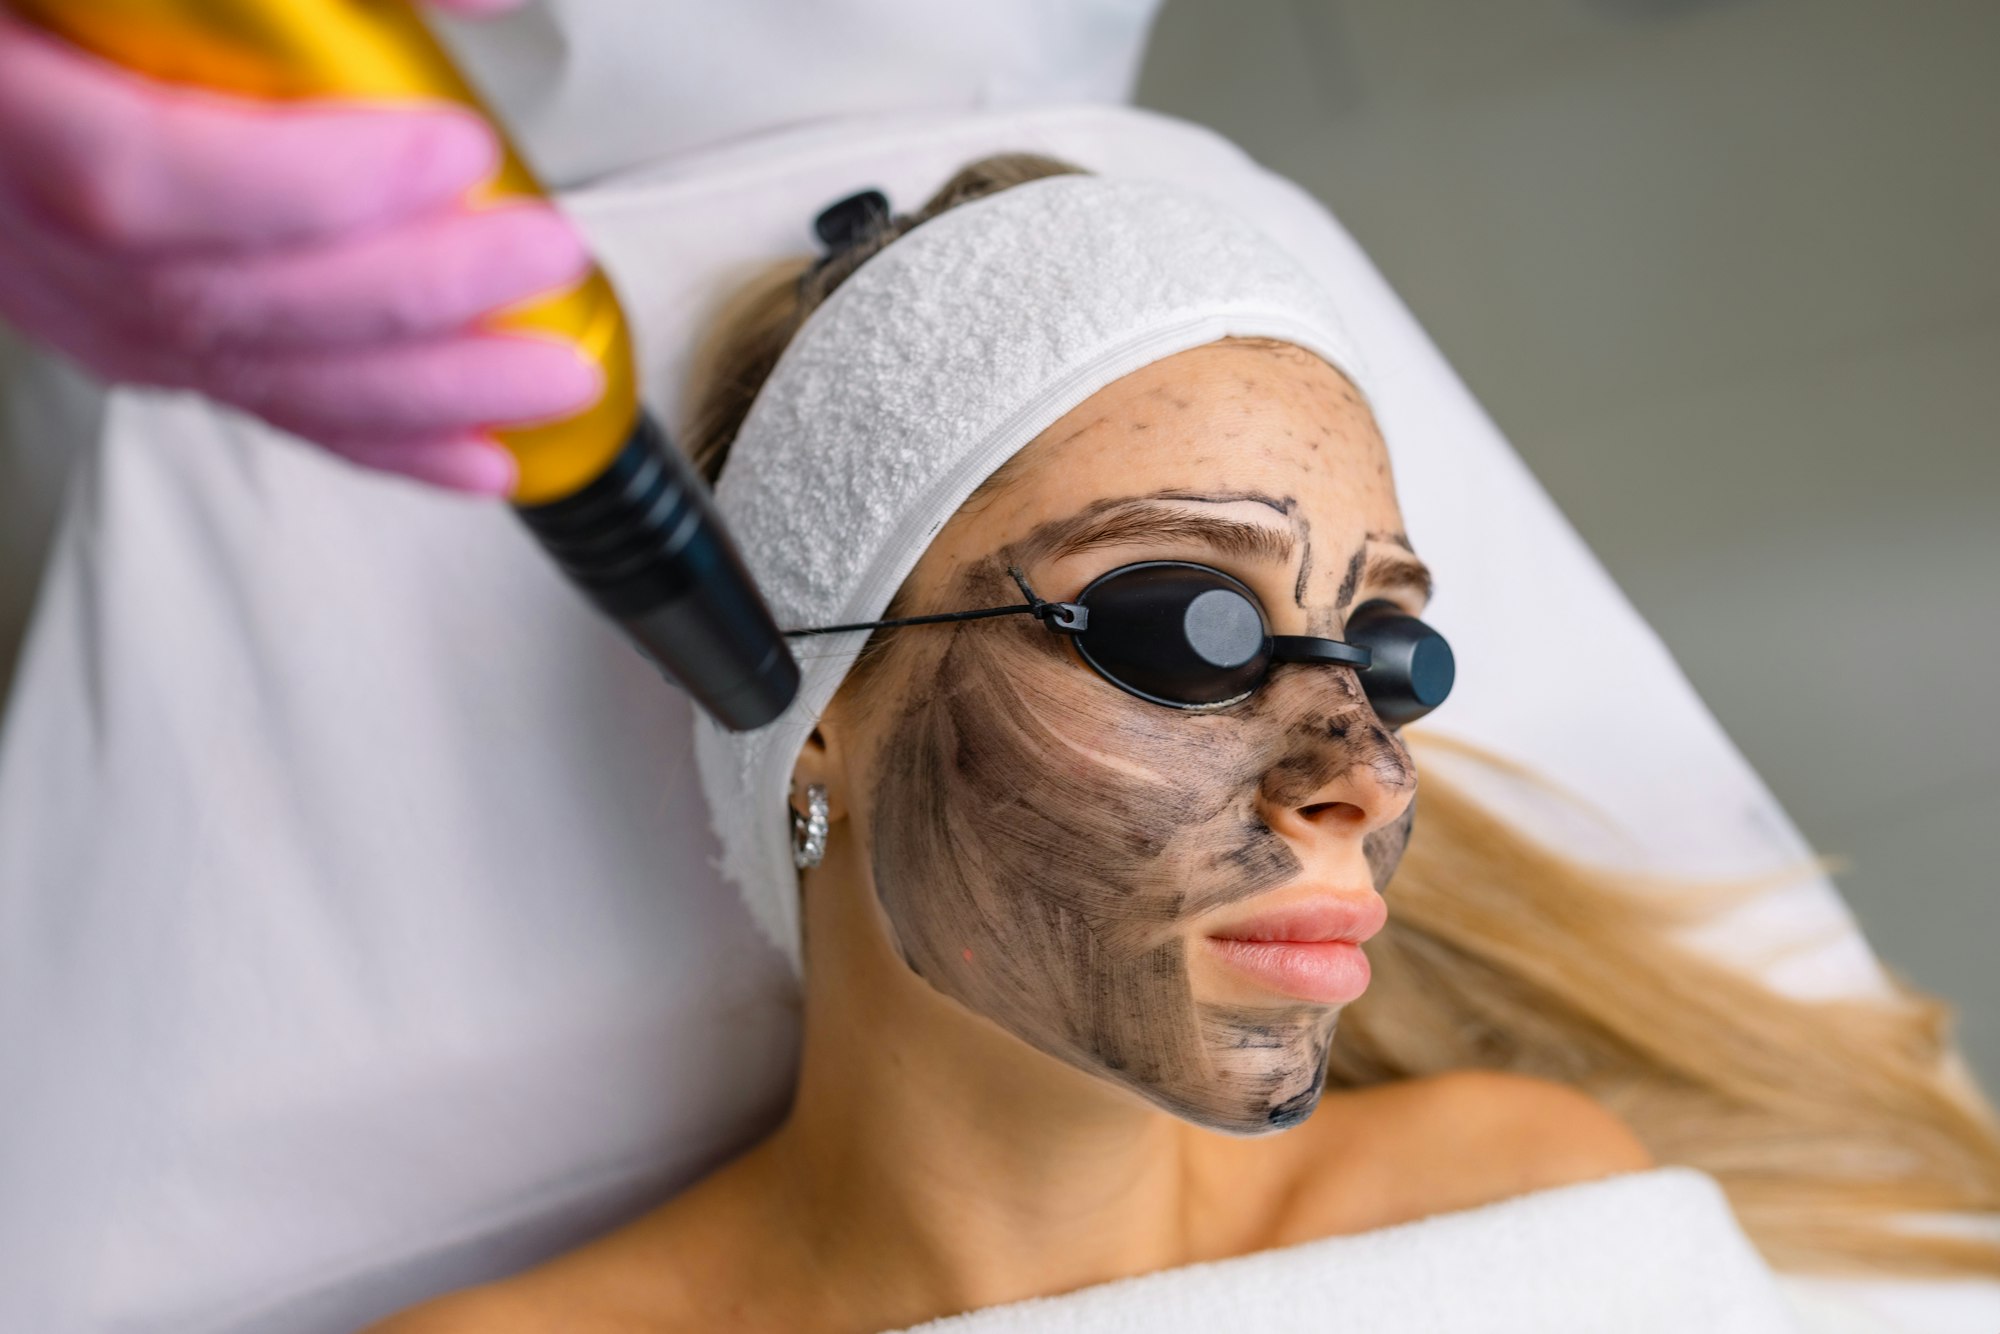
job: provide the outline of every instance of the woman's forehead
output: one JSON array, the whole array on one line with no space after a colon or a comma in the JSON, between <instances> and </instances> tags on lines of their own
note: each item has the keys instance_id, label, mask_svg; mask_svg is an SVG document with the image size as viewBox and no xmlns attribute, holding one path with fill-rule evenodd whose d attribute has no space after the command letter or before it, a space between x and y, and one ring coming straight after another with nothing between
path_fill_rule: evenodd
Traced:
<instances>
[{"instance_id":1,"label":"woman's forehead","mask_svg":"<svg viewBox=\"0 0 2000 1334\"><path fill-rule=\"evenodd\" d=\"M962 559L1019 543L1044 546L1071 541L1078 530L1119 529L1136 536L1178 497L1218 524L1261 525L1280 539L1343 542L1367 532L1402 530L1385 449L1365 404L1344 376L1316 357L1285 344L1224 343L1207 345L1149 365L1103 388L1043 433L941 535Z\"/></svg>"}]
</instances>

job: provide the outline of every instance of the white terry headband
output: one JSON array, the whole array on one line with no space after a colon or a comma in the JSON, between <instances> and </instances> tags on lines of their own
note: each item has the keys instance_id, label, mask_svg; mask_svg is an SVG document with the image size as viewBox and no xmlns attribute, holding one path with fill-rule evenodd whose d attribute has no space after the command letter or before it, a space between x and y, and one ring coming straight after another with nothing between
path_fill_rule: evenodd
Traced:
<instances>
[{"instance_id":1,"label":"white terry headband","mask_svg":"<svg viewBox=\"0 0 2000 1334\"><path fill-rule=\"evenodd\" d=\"M946 211L890 244L858 268L802 325L748 411L715 490L717 504L781 628L876 621L936 534L987 476L1094 391L1158 359L1230 336L1278 338L1314 352L1367 389L1336 310L1308 273L1264 234L1196 194L1148 183L1068 175L1037 180ZM722 849L722 870L741 890L756 921L797 970L802 969L797 879L791 856L788 796L795 758L868 637L859 631L793 642L803 672L799 697L778 721L753 733L732 734L705 720L696 733L698 767Z\"/></svg>"}]
</instances>

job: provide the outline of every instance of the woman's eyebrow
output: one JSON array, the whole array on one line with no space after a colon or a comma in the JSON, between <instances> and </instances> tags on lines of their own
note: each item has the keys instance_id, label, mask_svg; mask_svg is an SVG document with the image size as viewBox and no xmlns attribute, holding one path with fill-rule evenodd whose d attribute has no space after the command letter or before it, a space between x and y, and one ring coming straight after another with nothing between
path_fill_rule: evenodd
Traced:
<instances>
[{"instance_id":1,"label":"woman's eyebrow","mask_svg":"<svg viewBox=\"0 0 2000 1334\"><path fill-rule=\"evenodd\" d=\"M1137 499L1094 504L1075 516L1046 523L1011 548L1016 559L1053 560L1101 547L1179 541L1198 541L1228 556L1288 565L1297 547L1293 536L1287 529L1200 513L1173 502Z\"/></svg>"},{"instance_id":2,"label":"woman's eyebrow","mask_svg":"<svg viewBox=\"0 0 2000 1334\"><path fill-rule=\"evenodd\" d=\"M1361 572L1361 586L1377 589L1391 589L1413 591L1423 602L1428 603L1433 594L1433 576L1428 566L1413 555L1401 550L1376 550L1371 554Z\"/></svg>"}]
</instances>

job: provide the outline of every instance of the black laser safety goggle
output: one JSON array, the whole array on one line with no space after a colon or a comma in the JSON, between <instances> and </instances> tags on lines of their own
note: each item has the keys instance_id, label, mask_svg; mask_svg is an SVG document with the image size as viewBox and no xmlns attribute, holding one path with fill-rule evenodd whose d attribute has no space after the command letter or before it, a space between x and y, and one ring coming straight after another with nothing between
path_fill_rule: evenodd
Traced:
<instances>
[{"instance_id":1,"label":"black laser safety goggle","mask_svg":"<svg viewBox=\"0 0 2000 1334\"><path fill-rule=\"evenodd\" d=\"M1048 602L1035 594L1018 568L1009 571L1029 601L1025 604L784 632L792 637L1030 614L1053 632L1071 637L1082 659L1107 682L1148 702L1177 709L1211 708L1239 702L1261 686L1275 665L1288 662L1353 667L1376 714L1388 725L1399 726L1426 715L1445 700L1454 682L1455 664L1449 644L1436 630L1385 601L1364 602L1348 616L1345 640L1270 634L1259 600L1245 584L1214 567L1183 561L1148 561L1118 567L1093 580L1073 602Z\"/></svg>"}]
</instances>

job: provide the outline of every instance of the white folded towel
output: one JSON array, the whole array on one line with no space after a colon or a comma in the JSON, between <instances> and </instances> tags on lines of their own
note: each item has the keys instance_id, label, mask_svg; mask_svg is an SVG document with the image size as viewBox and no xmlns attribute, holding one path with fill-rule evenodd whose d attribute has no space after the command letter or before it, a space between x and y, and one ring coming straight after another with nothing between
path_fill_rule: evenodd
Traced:
<instances>
[{"instance_id":1,"label":"white folded towel","mask_svg":"<svg viewBox=\"0 0 2000 1334\"><path fill-rule=\"evenodd\" d=\"M1249 1331L1261 1334L1641 1334L1795 1334L1884 1328L1878 1324L1850 1323L1846 1313L1795 1307L1743 1232L1715 1180L1686 1167L1666 1167L1557 1188L1360 1234L1339 1236L1217 1262L1195 1265L926 1322L907 1334L1186 1334Z\"/></svg>"}]
</instances>

